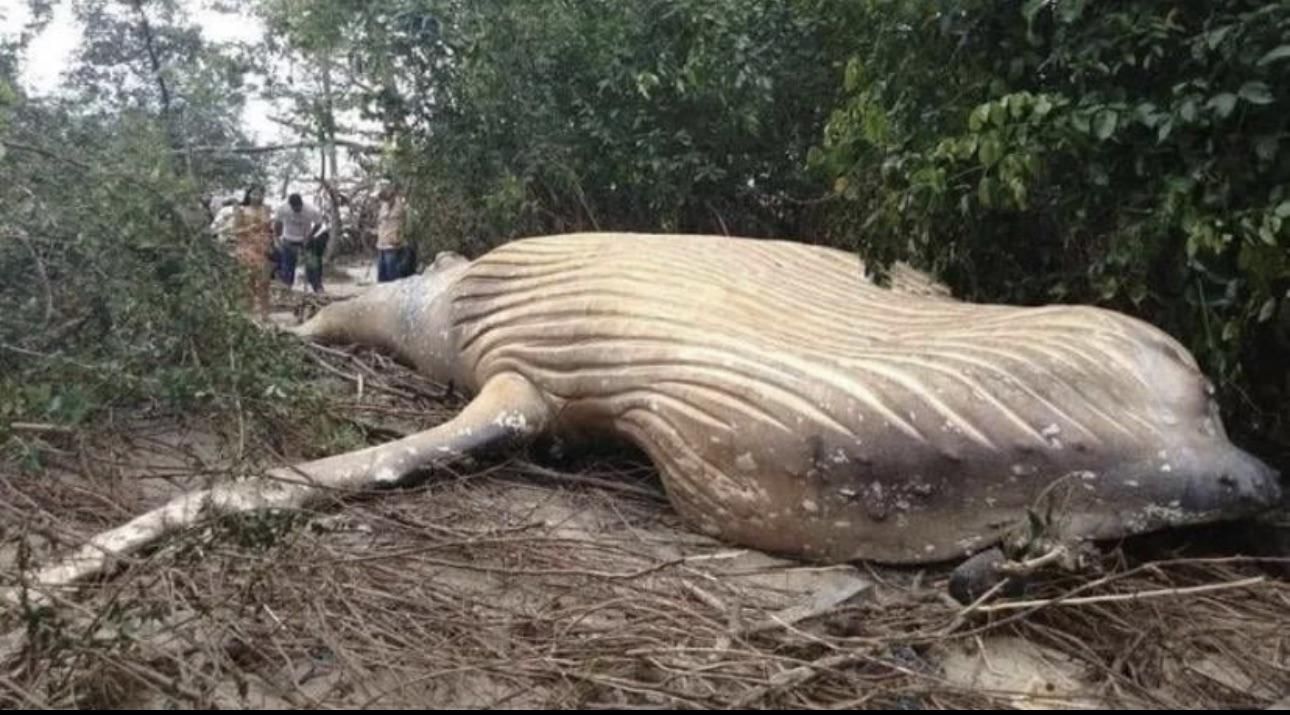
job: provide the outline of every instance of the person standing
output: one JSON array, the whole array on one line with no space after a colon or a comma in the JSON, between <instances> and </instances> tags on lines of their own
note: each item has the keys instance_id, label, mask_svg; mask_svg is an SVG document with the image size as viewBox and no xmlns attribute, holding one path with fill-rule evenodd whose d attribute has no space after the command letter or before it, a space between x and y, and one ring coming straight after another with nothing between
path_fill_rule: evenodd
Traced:
<instances>
[{"instance_id":1,"label":"person standing","mask_svg":"<svg viewBox=\"0 0 1290 715\"><path fill-rule=\"evenodd\" d=\"M326 225L319 228L314 233L304 244L305 272L307 281L314 292L319 294L323 292L322 280L323 276L323 259L331 233L331 225L329 220Z\"/></svg>"},{"instance_id":2,"label":"person standing","mask_svg":"<svg viewBox=\"0 0 1290 715\"><path fill-rule=\"evenodd\" d=\"M386 282L403 278L415 272L414 261L409 261L409 253L403 233L406 219L406 202L395 185L386 185L379 193L380 205L378 213L377 239L378 263L378 282Z\"/></svg>"},{"instance_id":3,"label":"person standing","mask_svg":"<svg viewBox=\"0 0 1290 715\"><path fill-rule=\"evenodd\" d=\"M255 308L261 320L267 321L270 301L270 284L272 271L274 237L271 212L263 202L265 192L263 186L253 185L246 190L241 203L236 209L232 217L232 231L235 241L235 255L246 272Z\"/></svg>"},{"instance_id":4,"label":"person standing","mask_svg":"<svg viewBox=\"0 0 1290 715\"><path fill-rule=\"evenodd\" d=\"M314 207L305 204L299 194L293 193L288 198L288 203L279 208L274 218L275 222L274 229L279 239L279 277L289 288L294 285L297 261L301 250L305 242L322 223L322 216Z\"/></svg>"}]
</instances>

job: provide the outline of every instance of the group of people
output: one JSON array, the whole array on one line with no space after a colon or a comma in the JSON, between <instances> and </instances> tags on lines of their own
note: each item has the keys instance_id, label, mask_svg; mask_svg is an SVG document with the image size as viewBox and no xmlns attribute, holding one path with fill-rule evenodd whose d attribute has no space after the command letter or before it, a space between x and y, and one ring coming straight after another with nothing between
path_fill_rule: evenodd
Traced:
<instances>
[{"instance_id":1,"label":"group of people","mask_svg":"<svg viewBox=\"0 0 1290 715\"><path fill-rule=\"evenodd\" d=\"M306 280L315 293L323 293L323 259L332 228L322 213L294 193L274 212L265 202L265 191L261 185L253 185L246 190L239 205L230 202L216 215L212 229L231 240L235 257L247 272L256 312L263 321L268 319L271 282L275 276L289 288L294 287L298 264L303 256ZM379 192L380 206L377 219L377 270L379 283L400 279L416 273L416 256L414 247L403 238L406 213L405 200L395 186L387 185Z\"/></svg>"}]
</instances>

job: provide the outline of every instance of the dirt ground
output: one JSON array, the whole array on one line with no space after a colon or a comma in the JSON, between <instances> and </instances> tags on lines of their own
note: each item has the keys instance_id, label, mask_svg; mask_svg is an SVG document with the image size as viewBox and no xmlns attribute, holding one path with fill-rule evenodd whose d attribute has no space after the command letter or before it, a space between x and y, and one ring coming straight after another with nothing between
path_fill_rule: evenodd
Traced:
<instances>
[{"instance_id":1,"label":"dirt ground","mask_svg":"<svg viewBox=\"0 0 1290 715\"><path fill-rule=\"evenodd\" d=\"M209 523L122 564L111 576L86 584L55 613L7 612L0 616L0 704L7 707L432 708L1173 708L1273 706L1290 694L1290 562L1213 554L1214 530L1110 546L1096 575L1052 575L1023 598L966 608L947 598L945 568L893 570L857 565L818 568L732 547L688 530L670 509L649 464L633 453L557 457L544 448L432 474L420 488L338 498L334 506L306 514L256 516ZM213 428L196 417L184 423L131 414L91 432L40 435L41 470L0 467L0 588L14 585L20 566L47 561L185 489L300 459L298 437ZM447 420L462 403L372 351L319 349L335 404L372 443ZM350 295L375 279L371 265L345 264L326 280L331 297ZM278 293L276 320L295 321L301 282L293 294Z\"/></svg>"}]
</instances>

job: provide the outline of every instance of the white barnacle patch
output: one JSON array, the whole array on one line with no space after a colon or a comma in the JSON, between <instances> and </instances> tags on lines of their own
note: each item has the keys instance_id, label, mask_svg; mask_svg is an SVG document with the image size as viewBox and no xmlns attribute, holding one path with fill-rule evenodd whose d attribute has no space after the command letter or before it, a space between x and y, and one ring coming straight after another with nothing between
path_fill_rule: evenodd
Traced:
<instances>
[{"instance_id":1,"label":"white barnacle patch","mask_svg":"<svg viewBox=\"0 0 1290 715\"><path fill-rule=\"evenodd\" d=\"M932 553L936 551L935 545L931 544L926 544L924 547L924 551L927 553Z\"/></svg>"},{"instance_id":2,"label":"white barnacle patch","mask_svg":"<svg viewBox=\"0 0 1290 715\"><path fill-rule=\"evenodd\" d=\"M857 493L856 491L848 488L839 489L839 495L847 499L852 499L856 497Z\"/></svg>"},{"instance_id":3,"label":"white barnacle patch","mask_svg":"<svg viewBox=\"0 0 1290 715\"><path fill-rule=\"evenodd\" d=\"M1049 446L1055 449L1062 449L1062 443L1058 438L1061 432L1061 428L1057 424L1053 423L1045 427L1041 430L1041 435L1047 439Z\"/></svg>"},{"instance_id":4,"label":"white barnacle patch","mask_svg":"<svg viewBox=\"0 0 1290 715\"><path fill-rule=\"evenodd\" d=\"M1153 524L1161 524L1169 526L1178 526L1187 524L1190 520L1188 514L1178 507L1178 502L1171 502L1167 507L1155 504L1149 504L1143 509L1141 521L1142 526L1149 526Z\"/></svg>"},{"instance_id":5,"label":"white barnacle patch","mask_svg":"<svg viewBox=\"0 0 1290 715\"><path fill-rule=\"evenodd\" d=\"M752 471L757 468L757 464L750 452L745 452L736 457L735 466L742 471Z\"/></svg>"},{"instance_id":6,"label":"white barnacle patch","mask_svg":"<svg viewBox=\"0 0 1290 715\"><path fill-rule=\"evenodd\" d=\"M813 514L818 512L818 505L812 499L806 499L801 502L802 511Z\"/></svg>"},{"instance_id":7,"label":"white barnacle patch","mask_svg":"<svg viewBox=\"0 0 1290 715\"><path fill-rule=\"evenodd\" d=\"M1011 465L1010 470L1013 475L1020 476L1029 476L1034 474L1037 472L1037 468L1033 465L1023 464L1020 463Z\"/></svg>"},{"instance_id":8,"label":"white barnacle patch","mask_svg":"<svg viewBox=\"0 0 1290 715\"><path fill-rule=\"evenodd\" d=\"M384 467L376 472L373 478L376 483L385 484L392 483L398 480L398 475L392 468Z\"/></svg>"},{"instance_id":9,"label":"white barnacle patch","mask_svg":"<svg viewBox=\"0 0 1290 715\"><path fill-rule=\"evenodd\" d=\"M832 527L839 529L846 529L851 527L851 521L841 520L833 522Z\"/></svg>"},{"instance_id":10,"label":"white barnacle patch","mask_svg":"<svg viewBox=\"0 0 1290 715\"><path fill-rule=\"evenodd\" d=\"M994 497L986 497L984 500L987 506L993 508L997 503L997 499Z\"/></svg>"},{"instance_id":11,"label":"white barnacle patch","mask_svg":"<svg viewBox=\"0 0 1290 715\"><path fill-rule=\"evenodd\" d=\"M1160 471L1166 473L1172 472L1172 467L1170 463L1165 463L1160 467Z\"/></svg>"},{"instance_id":12,"label":"white barnacle patch","mask_svg":"<svg viewBox=\"0 0 1290 715\"><path fill-rule=\"evenodd\" d=\"M1123 484L1127 487L1136 488L1140 488L1140 483L1136 480L1125 480Z\"/></svg>"},{"instance_id":13,"label":"white barnacle patch","mask_svg":"<svg viewBox=\"0 0 1290 715\"><path fill-rule=\"evenodd\" d=\"M517 411L512 412L502 412L495 418L493 423L497 425L514 431L523 432L528 431L528 423L525 415Z\"/></svg>"}]
</instances>

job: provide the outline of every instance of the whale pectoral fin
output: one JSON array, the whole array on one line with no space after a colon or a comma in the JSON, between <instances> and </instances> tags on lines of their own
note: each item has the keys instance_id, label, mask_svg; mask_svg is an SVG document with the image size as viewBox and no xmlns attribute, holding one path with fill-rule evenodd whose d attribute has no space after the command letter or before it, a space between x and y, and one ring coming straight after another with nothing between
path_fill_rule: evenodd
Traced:
<instances>
[{"instance_id":1,"label":"whale pectoral fin","mask_svg":"<svg viewBox=\"0 0 1290 715\"><path fill-rule=\"evenodd\" d=\"M436 427L389 443L284 468L270 470L266 475L185 494L116 528L98 534L89 543L56 564L25 576L28 600L39 604L48 600L41 590L61 588L105 570L112 559L130 554L172 532L191 527L208 514L226 515L271 509L292 509L302 507L333 491L398 485L418 469L522 442L547 429L550 408L535 387L519 375L505 374L490 379L475 398L454 418ZM16 589L3 600L19 603Z\"/></svg>"},{"instance_id":2,"label":"whale pectoral fin","mask_svg":"<svg viewBox=\"0 0 1290 715\"><path fill-rule=\"evenodd\" d=\"M551 419L550 408L538 390L526 379L513 373L505 373L489 380L474 399L453 419L436 427L375 448L381 451L380 463L368 470L356 486L403 486L410 483L409 479L421 468L483 453L518 446L546 431Z\"/></svg>"}]
</instances>

